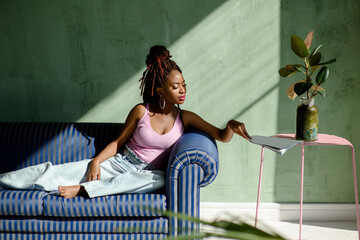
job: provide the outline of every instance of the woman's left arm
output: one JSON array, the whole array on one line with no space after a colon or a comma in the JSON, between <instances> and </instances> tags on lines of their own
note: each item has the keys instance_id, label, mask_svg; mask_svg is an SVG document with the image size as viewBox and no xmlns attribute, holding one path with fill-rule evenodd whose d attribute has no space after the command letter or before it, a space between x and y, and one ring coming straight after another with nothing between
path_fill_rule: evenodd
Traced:
<instances>
[{"instance_id":1,"label":"woman's left arm","mask_svg":"<svg viewBox=\"0 0 360 240\"><path fill-rule=\"evenodd\" d=\"M247 140L251 139L251 136L247 132L244 123L239 122L235 120L230 120L224 129L220 129L212 125L193 112L182 110L182 117L183 123L185 128L193 127L208 134L217 140L223 142L229 142L232 138L234 133L238 134Z\"/></svg>"}]
</instances>

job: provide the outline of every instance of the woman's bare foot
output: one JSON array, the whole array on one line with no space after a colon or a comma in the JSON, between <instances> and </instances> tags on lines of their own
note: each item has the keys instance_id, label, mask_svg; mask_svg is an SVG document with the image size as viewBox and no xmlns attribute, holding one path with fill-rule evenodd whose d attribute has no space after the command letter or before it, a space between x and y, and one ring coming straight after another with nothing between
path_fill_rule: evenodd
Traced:
<instances>
[{"instance_id":1,"label":"woman's bare foot","mask_svg":"<svg viewBox=\"0 0 360 240\"><path fill-rule=\"evenodd\" d=\"M61 196L67 198L72 198L79 195L84 192L84 188L80 185L75 185L71 186L59 186L58 188Z\"/></svg>"}]
</instances>

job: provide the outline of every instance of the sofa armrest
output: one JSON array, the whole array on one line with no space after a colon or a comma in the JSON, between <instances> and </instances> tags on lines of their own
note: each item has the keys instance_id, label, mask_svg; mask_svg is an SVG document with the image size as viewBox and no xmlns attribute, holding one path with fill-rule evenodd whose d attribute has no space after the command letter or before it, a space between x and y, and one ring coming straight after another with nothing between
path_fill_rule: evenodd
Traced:
<instances>
[{"instance_id":1,"label":"sofa armrest","mask_svg":"<svg viewBox=\"0 0 360 240\"><path fill-rule=\"evenodd\" d=\"M190 164L195 164L201 167L204 172L204 177L200 183L199 182L199 187L203 187L211 183L215 178L218 172L218 153L217 146L215 140L206 134L197 130L192 132L186 133L175 143L173 147L169 158L169 162L167 170L167 184L169 184L171 179L178 178L180 173L184 167ZM168 196L171 193L167 192ZM167 186L167 190L169 189Z\"/></svg>"},{"instance_id":2,"label":"sofa armrest","mask_svg":"<svg viewBox=\"0 0 360 240\"><path fill-rule=\"evenodd\" d=\"M194 131L184 134L174 145L170 155L167 173L166 187L168 202L168 210L175 213L179 213L194 217L199 217L200 187L203 187L211 183L217 175L218 171L218 152L215 140L203 132ZM169 235L173 236L182 235L182 233L187 233L198 230L198 224L187 223L184 221L179 221L175 218L171 218L169 226L170 230Z\"/></svg>"}]
</instances>

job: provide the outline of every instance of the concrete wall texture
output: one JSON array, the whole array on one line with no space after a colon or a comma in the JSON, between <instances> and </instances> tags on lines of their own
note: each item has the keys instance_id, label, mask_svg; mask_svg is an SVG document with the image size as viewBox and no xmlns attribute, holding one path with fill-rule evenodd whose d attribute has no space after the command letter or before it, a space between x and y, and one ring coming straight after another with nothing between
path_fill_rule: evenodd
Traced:
<instances>
[{"instance_id":1,"label":"concrete wall texture","mask_svg":"<svg viewBox=\"0 0 360 240\"><path fill-rule=\"evenodd\" d=\"M214 125L223 128L229 119L234 118L245 123L250 135L270 135L281 133L295 133L295 110L299 101L287 99L286 88L301 78L300 74L284 80L278 76L278 69L289 63L298 63L299 59L292 53L290 46L290 36L294 34L304 38L310 30L315 30L313 46L324 44L321 50L327 59L335 57L338 61L330 66L330 77L323 87L328 91L325 100L317 96L316 101L320 114L319 132L342 136L351 141L357 151L360 146L360 128L358 123L360 116L359 78L360 48L360 2L356 0L299 1L291 0L220 0L150 1L80 0L50 1L0 0L0 121L14 121L123 122L129 110L141 101L138 82L145 68L145 58L151 45L162 44L169 48L175 60L181 68L188 85L187 101L181 108L192 110ZM218 143L220 155L220 172L215 182L201 191L201 201L230 202L255 202L256 198L261 148L235 136L229 144ZM350 148L346 147L313 146L305 149L305 182L304 202L354 202ZM266 150L261 201L268 202L298 202L300 186L300 163L301 147L295 147L282 156ZM360 159L357 166L360 174Z\"/></svg>"}]
</instances>

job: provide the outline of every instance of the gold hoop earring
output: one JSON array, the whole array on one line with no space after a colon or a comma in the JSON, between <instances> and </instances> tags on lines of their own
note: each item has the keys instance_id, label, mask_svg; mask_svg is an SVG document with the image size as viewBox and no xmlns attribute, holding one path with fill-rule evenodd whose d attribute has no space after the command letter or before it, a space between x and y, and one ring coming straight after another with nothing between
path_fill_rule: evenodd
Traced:
<instances>
[{"instance_id":1,"label":"gold hoop earring","mask_svg":"<svg viewBox=\"0 0 360 240\"><path fill-rule=\"evenodd\" d=\"M161 97L163 96L161 94L159 100L159 105L161 109L164 109L166 104L165 98Z\"/></svg>"}]
</instances>

